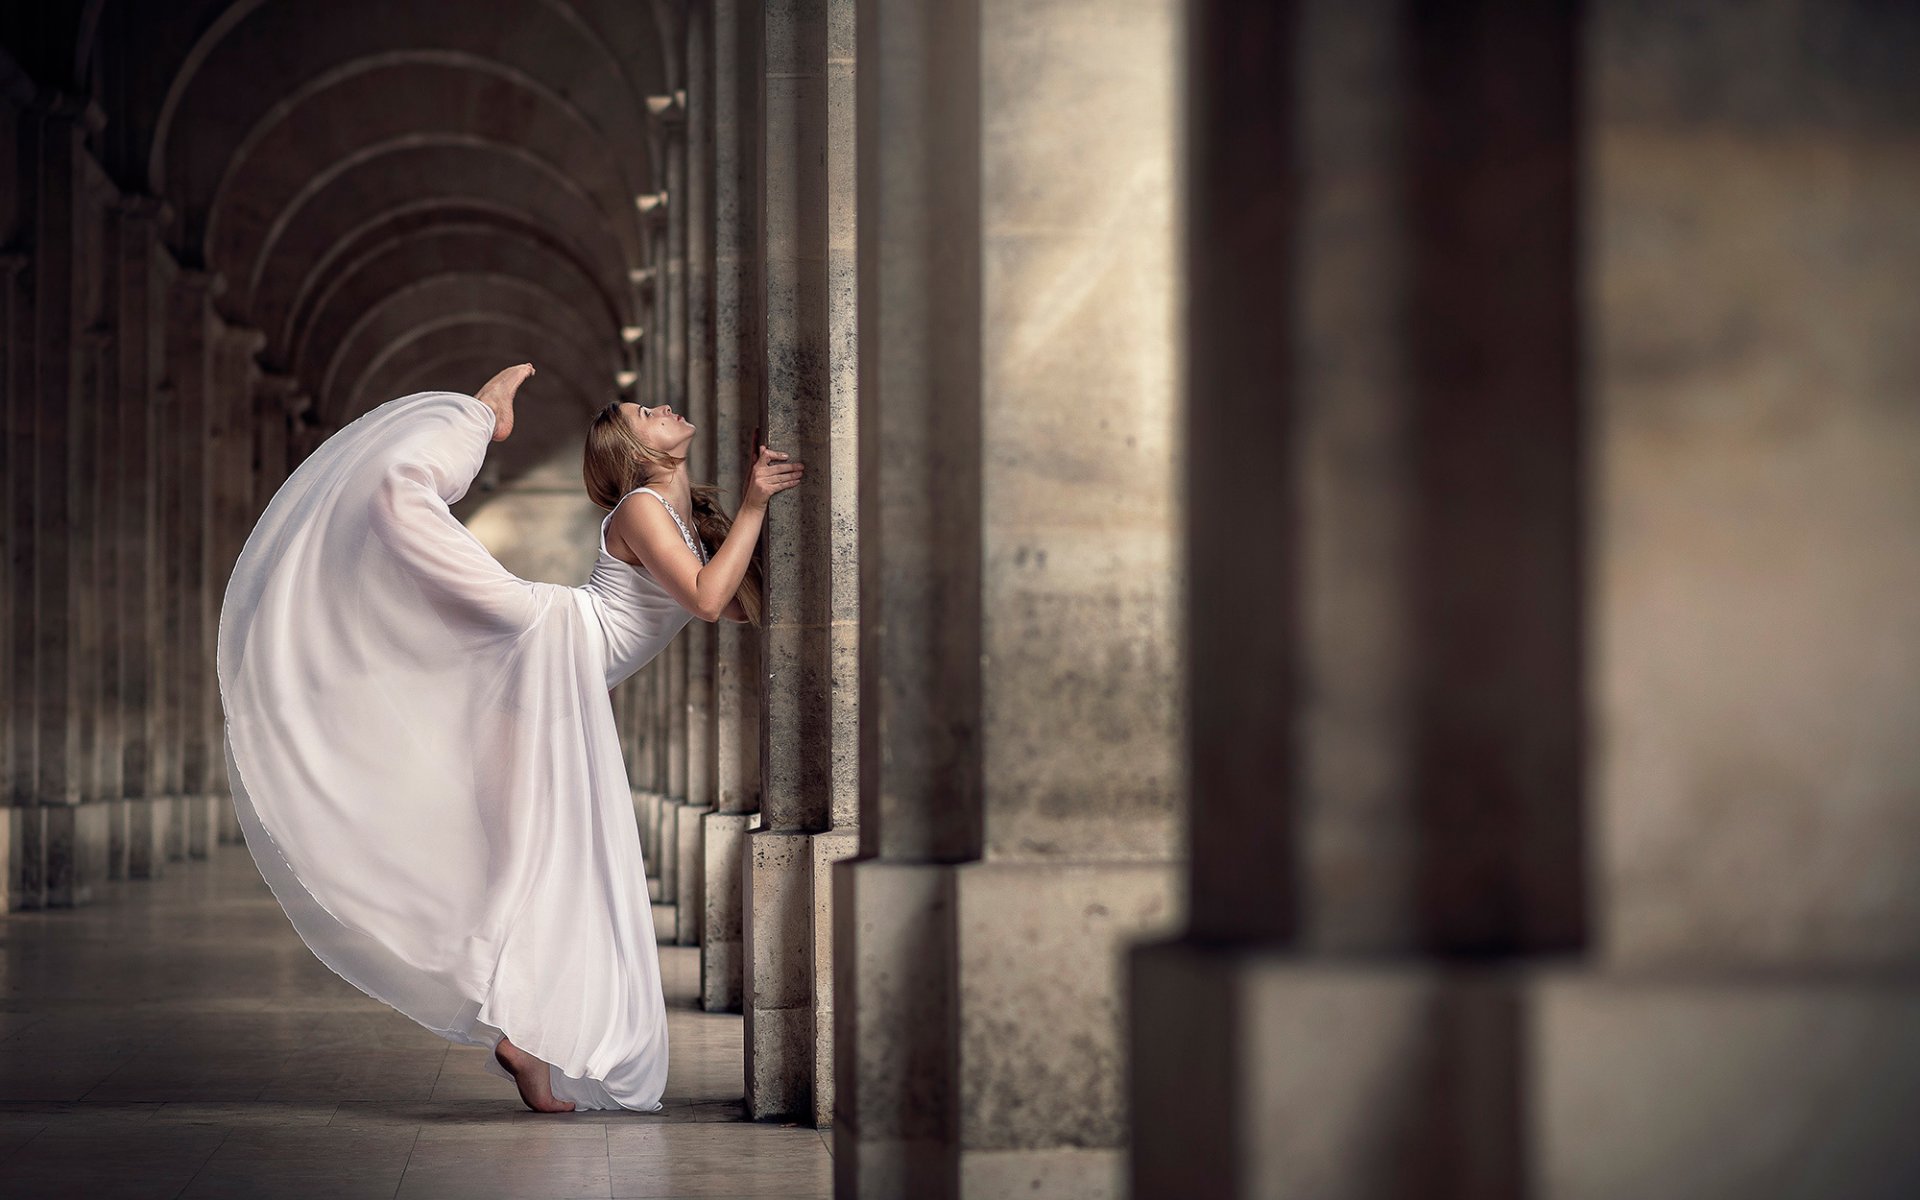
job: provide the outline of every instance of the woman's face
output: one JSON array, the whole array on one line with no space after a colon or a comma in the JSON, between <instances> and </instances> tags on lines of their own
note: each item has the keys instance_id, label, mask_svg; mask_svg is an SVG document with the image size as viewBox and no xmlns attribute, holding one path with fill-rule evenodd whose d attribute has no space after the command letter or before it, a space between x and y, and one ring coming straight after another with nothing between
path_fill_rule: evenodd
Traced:
<instances>
[{"instance_id":1,"label":"woman's face","mask_svg":"<svg viewBox=\"0 0 1920 1200\"><path fill-rule=\"evenodd\" d=\"M620 407L620 416L644 445L665 453L677 453L693 436L695 427L673 411L670 405L645 406L632 402L623 402Z\"/></svg>"}]
</instances>

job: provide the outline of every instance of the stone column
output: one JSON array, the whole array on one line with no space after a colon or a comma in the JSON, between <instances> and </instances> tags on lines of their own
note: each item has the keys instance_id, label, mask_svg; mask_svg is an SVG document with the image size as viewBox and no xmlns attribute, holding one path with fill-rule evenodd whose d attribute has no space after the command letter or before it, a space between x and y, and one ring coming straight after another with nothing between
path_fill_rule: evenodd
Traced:
<instances>
[{"instance_id":1,"label":"stone column","mask_svg":"<svg viewBox=\"0 0 1920 1200\"><path fill-rule=\"evenodd\" d=\"M78 848L77 873L91 882L115 878L114 853L117 847L124 863L125 839L124 804L120 797L117 694L109 685L118 663L117 635L108 619L110 598L116 594L111 518L119 485L118 472L111 470L115 384L109 370L114 340L110 312L106 226L110 206L100 203L109 184L84 187L80 248L80 275L89 298L78 345L80 389L74 427L78 484L73 495L75 590L71 615L75 629L77 698L82 762L77 773L84 833ZM89 156L83 173L90 178L99 170Z\"/></svg>"},{"instance_id":2,"label":"stone column","mask_svg":"<svg viewBox=\"0 0 1920 1200\"><path fill-rule=\"evenodd\" d=\"M1527 1193L1525 1054L1529 972L1584 943L1581 402L1576 371L1574 16L1489 3L1418 14L1387 5L1308 4L1264 10L1206 2L1194 21L1188 117L1188 490L1191 924L1184 939L1143 949L1133 958L1133 1193L1137 1196L1516 1197Z\"/></svg>"},{"instance_id":3,"label":"stone column","mask_svg":"<svg viewBox=\"0 0 1920 1200\"><path fill-rule=\"evenodd\" d=\"M1122 1195L1126 1158L1123 953L1131 941L1177 920L1181 722L1179 419L1175 180L1181 7L1052 0L1015 7L880 0L859 4L859 197L860 857L833 869L836 1195Z\"/></svg>"},{"instance_id":4,"label":"stone column","mask_svg":"<svg viewBox=\"0 0 1920 1200\"><path fill-rule=\"evenodd\" d=\"M687 162L680 212L685 218L685 415L700 431L689 448L687 466L698 484L710 484L714 475L714 443L720 431L714 422L714 314L711 307L714 272L714 212L712 208L712 155L714 151L712 60L712 4L706 0L692 0L685 16L685 143ZM697 619L680 634L687 658L687 701L685 711L685 807L680 814L680 887L675 903L680 945L693 948L701 942L707 905L707 815L715 804L711 738L714 731L714 625Z\"/></svg>"},{"instance_id":5,"label":"stone column","mask_svg":"<svg viewBox=\"0 0 1920 1200\"><path fill-rule=\"evenodd\" d=\"M768 604L762 739L762 828L750 836L745 920L747 1104L753 1116L794 1115L823 1127L832 1121L831 953L830 864L854 852L857 805L857 449L855 371L853 6L849 0L782 0L765 8L764 216L767 377L763 421L767 442L809 465L808 481L773 504L767 523Z\"/></svg>"},{"instance_id":6,"label":"stone column","mask_svg":"<svg viewBox=\"0 0 1920 1200\"><path fill-rule=\"evenodd\" d=\"M713 135L712 14L709 0L692 0L686 11L686 174L681 209L686 221L685 277L686 345L685 413L699 431L690 448L689 469L695 482L709 485L714 479L716 440L720 432L714 418L713 235ZM695 620L681 634L687 658L686 735L686 806L679 823L677 918L680 945L699 945L703 939L705 908L705 816L714 809L713 735L714 723L714 624Z\"/></svg>"},{"instance_id":7,"label":"stone column","mask_svg":"<svg viewBox=\"0 0 1920 1200\"><path fill-rule=\"evenodd\" d=\"M90 843L104 842L105 828L90 828L103 809L82 805L81 699L84 694L75 624L89 564L76 545L81 498L93 465L86 461L87 379L81 365L87 352L82 333L87 205L85 190L85 134L103 123L99 110L81 97L55 93L31 106L19 123L21 166L35 197L30 228L30 334L24 376L33 410L32 507L15 517L15 561L32 562L24 581L32 597L31 635L15 668L32 663L34 723L32 810L21 812L16 904L20 907L62 907L83 904L91 898Z\"/></svg>"},{"instance_id":8,"label":"stone column","mask_svg":"<svg viewBox=\"0 0 1920 1200\"><path fill-rule=\"evenodd\" d=\"M256 357L267 341L263 331L221 321L215 351L215 384L209 394L210 412L209 476L211 533L207 619L208 672L215 672L212 649L217 643L218 620L232 569L257 515L255 496L258 368ZM217 842L239 842L243 840L231 799L222 744L225 730L216 677L209 697L212 708L209 742L214 752L209 776L213 801L212 821Z\"/></svg>"},{"instance_id":9,"label":"stone column","mask_svg":"<svg viewBox=\"0 0 1920 1200\"><path fill-rule=\"evenodd\" d=\"M292 425L300 411L310 402L296 377L263 369L258 373L255 400L254 460L255 484L251 523L256 523L291 472L290 449Z\"/></svg>"},{"instance_id":10,"label":"stone column","mask_svg":"<svg viewBox=\"0 0 1920 1200\"><path fill-rule=\"evenodd\" d=\"M1893 1113L1912 1110L1920 1047L1920 671L1920 629L1920 348L1909 338L1920 252L1912 216L1920 191L1915 77L1903 66L1920 58L1920 22L1868 6L1823 7L1816 27L1777 2L1760 8L1593 5L1581 24L1580 272L1570 305L1582 321L1586 492L1593 500L1586 557L1592 951L1586 964L1543 974L1529 1005L1527 1070L1534 1194L1550 1199L1612 1196L1893 1196L1920 1191L1920 1147ZM1809 50L1815 27L1820 45L1853 47L1839 62Z\"/></svg>"},{"instance_id":11,"label":"stone column","mask_svg":"<svg viewBox=\"0 0 1920 1200\"><path fill-rule=\"evenodd\" d=\"M763 330L760 243L761 6L740 0L713 0L714 405L713 422L714 484L737 511L752 450L762 387ZM745 839L760 806L760 631L723 620L715 624L714 763L715 812L705 814L702 1004L709 1011L740 1011L742 1003L743 871Z\"/></svg>"},{"instance_id":12,"label":"stone column","mask_svg":"<svg viewBox=\"0 0 1920 1200\"><path fill-rule=\"evenodd\" d=\"M653 726L658 668L656 663L650 663L637 674L633 701L632 724L636 758L636 779L640 787L647 852L646 862L652 881L650 885L657 903L665 898L660 892L661 869L659 850L661 795L657 783Z\"/></svg>"},{"instance_id":13,"label":"stone column","mask_svg":"<svg viewBox=\"0 0 1920 1200\"><path fill-rule=\"evenodd\" d=\"M686 251L688 220L685 187L688 166L684 91L663 97L667 103L654 114L663 137L666 187L665 254L662 264L663 319L661 323L663 386L662 399L684 415L686 408ZM658 932L662 942L686 942L681 926L698 923L689 919L681 901L687 889L682 874L686 863L682 853L682 825L697 823L698 817L687 813L687 642L684 630L665 650L664 711L661 728L667 820L663 820L663 900L674 904L675 927Z\"/></svg>"},{"instance_id":14,"label":"stone column","mask_svg":"<svg viewBox=\"0 0 1920 1200\"><path fill-rule=\"evenodd\" d=\"M645 327L647 334L640 343L643 353L642 376L645 381L642 403L651 406L661 404L667 395L667 369L668 319L666 292L668 272L666 268L668 208L672 201L668 193L662 190L638 198L643 236L648 250L648 264L644 276L644 296L647 313ZM664 158L665 136L657 119L650 122L650 136Z\"/></svg>"},{"instance_id":15,"label":"stone column","mask_svg":"<svg viewBox=\"0 0 1920 1200\"><path fill-rule=\"evenodd\" d=\"M180 727L182 835L169 857L207 857L215 839L217 806L212 787L213 724L217 708L217 689L212 688L210 628L212 545L210 451L216 378L214 358L218 318L211 303L225 288L221 275L194 268L181 268L169 312L169 373L173 386L174 411L170 414L171 468L170 542L168 548L169 590L179 601L169 605L169 640L179 653L168 657Z\"/></svg>"},{"instance_id":16,"label":"stone column","mask_svg":"<svg viewBox=\"0 0 1920 1200\"><path fill-rule=\"evenodd\" d=\"M167 285L160 264L160 232L171 221L171 208L154 196L130 196L118 204L114 255L119 391L115 415L122 486L115 522L122 583L114 598L113 619L124 642L117 687L128 715L123 748L123 794L130 802L124 872L130 879L160 876L166 856L165 837L172 820L172 798L166 794L162 752L163 558L160 512L164 436L160 388L166 365L164 340Z\"/></svg>"},{"instance_id":17,"label":"stone column","mask_svg":"<svg viewBox=\"0 0 1920 1200\"><path fill-rule=\"evenodd\" d=\"M39 820L36 787L36 733L34 604L35 424L31 311L24 294L28 253L0 253L0 401L4 424L0 426L0 511L5 512L0 534L10 586L0 590L0 695L4 697L4 777L0 779L0 851L5 870L0 882L5 911L29 906L24 851L39 844L38 833L28 836L26 823ZM36 890L40 874L32 872Z\"/></svg>"}]
</instances>

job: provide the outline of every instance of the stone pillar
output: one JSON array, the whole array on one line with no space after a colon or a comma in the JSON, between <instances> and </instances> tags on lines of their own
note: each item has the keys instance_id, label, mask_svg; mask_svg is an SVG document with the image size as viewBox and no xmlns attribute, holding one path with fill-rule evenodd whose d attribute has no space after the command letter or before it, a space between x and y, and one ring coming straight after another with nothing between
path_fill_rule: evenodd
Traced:
<instances>
[{"instance_id":1,"label":"stone pillar","mask_svg":"<svg viewBox=\"0 0 1920 1200\"><path fill-rule=\"evenodd\" d=\"M634 777L640 794L643 853L650 878L656 882L650 886L657 888L661 875L659 849L660 793L657 785L656 746L653 730L653 718L658 679L658 658L641 668L634 676L633 722L631 726L636 758ZM663 898L656 893L656 902Z\"/></svg>"},{"instance_id":2,"label":"stone pillar","mask_svg":"<svg viewBox=\"0 0 1920 1200\"><path fill-rule=\"evenodd\" d=\"M714 462L713 483L736 511L753 453L755 415L761 404L763 336L760 235L761 6L740 0L713 0L714 409L712 427ZM760 806L760 632L752 627L724 620L715 624L714 721L714 767L715 811L704 816L705 905L702 950L702 1004L709 1011L740 1011L742 1003L743 871L745 839Z\"/></svg>"},{"instance_id":3,"label":"stone pillar","mask_svg":"<svg viewBox=\"0 0 1920 1200\"><path fill-rule=\"evenodd\" d=\"M92 472L83 435L88 427L83 316L86 225L89 214L85 183L87 131L104 124L98 109L82 98L56 93L34 104L19 120L21 167L34 196L28 253L30 334L23 374L33 411L32 506L14 520L16 562L32 562L24 580L32 595L31 636L15 663L18 672L30 661L34 709L31 803L38 807L20 814L19 864L14 902L19 907L66 907L88 902L92 887L90 844L106 830L90 828L102 811L96 805L84 812L80 701L86 693L75 627L90 564L77 544L83 491Z\"/></svg>"},{"instance_id":4,"label":"stone pillar","mask_svg":"<svg viewBox=\"0 0 1920 1200\"><path fill-rule=\"evenodd\" d=\"M293 422L310 401L296 377L264 369L258 372L254 410L256 415L253 444L255 483L250 525L256 523L291 472L290 448Z\"/></svg>"},{"instance_id":5,"label":"stone pillar","mask_svg":"<svg viewBox=\"0 0 1920 1200\"><path fill-rule=\"evenodd\" d=\"M663 190L639 198L642 232L648 249L648 265L644 277L644 294L647 313L645 328L649 334L642 339L644 388L642 404L660 405L667 397L667 373L668 315L666 292L668 276L665 260L667 252L667 217L672 198ZM650 122L650 134L664 176L665 135L657 119Z\"/></svg>"},{"instance_id":6,"label":"stone pillar","mask_svg":"<svg viewBox=\"0 0 1920 1200\"><path fill-rule=\"evenodd\" d=\"M6 911L29 906L24 850L40 845L38 833L28 836L27 823L39 821L36 787L36 709L34 671L37 641L34 635L34 545L36 432L37 406L34 401L31 307L24 301L29 254L10 252L0 254L0 403L4 424L0 426L0 512L5 512L0 534L9 586L0 590L0 611L6 621L0 628L0 696L4 696L4 777L0 777L0 853L0 887ZM37 890L39 875L37 866L31 875Z\"/></svg>"},{"instance_id":7,"label":"stone pillar","mask_svg":"<svg viewBox=\"0 0 1920 1200\"><path fill-rule=\"evenodd\" d=\"M1550 1200L1611 1196L1890 1196L1920 1193L1920 1148L1890 1113L1913 1110L1920 1056L1920 671L1920 623L1920 351L1909 337L1920 248L1913 222L1920 144L1910 63L1920 56L1920 22L1869 6L1822 8L1816 25L1783 3L1684 10L1614 3L1591 6L1582 28L1581 273L1572 303L1583 321L1587 492L1594 500L1587 560L1593 949L1587 964L1544 974L1531 1001L1526 1052L1534 1194ZM1838 61L1809 49L1849 46Z\"/></svg>"},{"instance_id":8,"label":"stone pillar","mask_svg":"<svg viewBox=\"0 0 1920 1200\"><path fill-rule=\"evenodd\" d=\"M207 613L208 672L215 672L212 649L217 643L218 620L233 566L257 516L255 496L255 446L260 418L257 411L258 368L256 356L266 343L265 333L249 327L221 322L215 349L215 383L209 394L210 412L209 474L210 496L210 556ZM215 841L237 843L243 840L231 798L224 754L220 750L224 737L224 719L216 684L210 690L212 726L208 735L214 754L210 770L210 790L213 797L212 819Z\"/></svg>"},{"instance_id":9,"label":"stone pillar","mask_svg":"<svg viewBox=\"0 0 1920 1200\"><path fill-rule=\"evenodd\" d=\"M745 923L747 1104L752 1116L793 1115L823 1127L832 1120L831 863L854 852L857 806L857 452L855 354L853 10L851 0L781 0L765 10L764 258L766 318L765 440L809 465L809 480L774 504L767 519L768 605L762 739L762 828L749 837Z\"/></svg>"},{"instance_id":10,"label":"stone pillar","mask_svg":"<svg viewBox=\"0 0 1920 1200\"><path fill-rule=\"evenodd\" d=\"M1121 1195L1126 1154L1123 953L1133 938L1170 927L1181 909L1176 877L1180 748L1178 387L1175 161L1180 6L1051 0L1015 7L880 0L858 5L860 858L833 868L836 1195Z\"/></svg>"},{"instance_id":11,"label":"stone pillar","mask_svg":"<svg viewBox=\"0 0 1920 1200\"><path fill-rule=\"evenodd\" d=\"M1541 964L1584 945L1581 400L1576 370L1575 19L1570 10L1486 4L1417 12L1379 4L1245 7L1206 2L1193 22L1188 124L1188 459L1191 924L1184 939L1142 949L1133 960L1133 1193L1140 1197L1515 1197L1526 1194L1528 977Z\"/></svg>"},{"instance_id":12,"label":"stone pillar","mask_svg":"<svg viewBox=\"0 0 1920 1200\"><path fill-rule=\"evenodd\" d=\"M218 319L211 302L225 289L221 275L194 268L181 268L169 312L169 372L173 387L174 412L170 416L172 502L170 515L169 590L178 598L177 613L170 604L170 641L179 651L169 659L180 727L182 839L169 857L207 857L214 842L218 808L211 790L214 721L217 717L217 693L211 675L213 647L207 636L211 626L213 546L210 443L216 390L215 349Z\"/></svg>"},{"instance_id":13,"label":"stone pillar","mask_svg":"<svg viewBox=\"0 0 1920 1200\"><path fill-rule=\"evenodd\" d=\"M172 821L172 798L166 794L162 749L163 561L160 515L164 437L160 388L166 365L164 337L167 288L160 261L160 231L171 221L171 208L153 196L131 196L117 205L114 257L119 394L115 407L121 487L115 522L121 577L112 616L123 642L117 690L126 706L122 770L123 794L129 802L124 872L128 878L154 878L163 873L166 833Z\"/></svg>"},{"instance_id":14,"label":"stone pillar","mask_svg":"<svg viewBox=\"0 0 1920 1200\"><path fill-rule=\"evenodd\" d=\"M686 10L686 169L681 212L685 218L685 414L700 431L689 448L691 479L704 485L714 480L716 438L720 432L714 419L713 232L713 135L712 14L709 0L692 0ZM679 944L698 945L703 939L705 908L705 816L714 809L713 735L715 625L695 619L680 636L687 658L685 719L686 805L679 822L677 913Z\"/></svg>"},{"instance_id":15,"label":"stone pillar","mask_svg":"<svg viewBox=\"0 0 1920 1200\"><path fill-rule=\"evenodd\" d=\"M79 811L83 831L76 845L76 874L90 882L115 878L114 849L125 850L124 808L119 792L118 695L108 684L117 670L118 644L109 619L109 601L116 593L111 519L119 486L118 472L111 470L115 382L110 373L114 338L110 314L95 306L110 303L105 232L109 209L100 193L111 188L102 181L83 190L79 275L89 298L78 343L80 388L74 426L78 485L73 492L73 551L76 569L71 615L75 630L76 712L80 718ZM83 173L91 179L98 170L89 156Z\"/></svg>"}]
</instances>

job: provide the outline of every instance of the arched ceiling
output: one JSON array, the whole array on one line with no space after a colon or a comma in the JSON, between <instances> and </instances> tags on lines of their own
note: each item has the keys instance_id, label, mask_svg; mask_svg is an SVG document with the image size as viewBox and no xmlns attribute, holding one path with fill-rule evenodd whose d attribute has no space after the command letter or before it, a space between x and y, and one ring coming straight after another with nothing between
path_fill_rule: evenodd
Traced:
<instances>
[{"instance_id":1,"label":"arched ceiling","mask_svg":"<svg viewBox=\"0 0 1920 1200\"><path fill-rule=\"evenodd\" d=\"M504 0L464 6L433 0L186 0L162 5L135 0L91 0L73 22L75 71L110 72L108 154L122 183L164 197L177 216L166 234L179 261L221 272L228 285L217 302L227 320L263 330L262 366L295 376L328 422L346 421L390 397L437 386L471 391L502 366L530 360L541 369L521 396L529 414L496 450L504 477L549 456L579 433L577 417L617 396L616 373L639 366L621 330L648 317L630 275L647 264L649 241L635 197L659 188L646 99L679 87L680 0Z\"/></svg>"}]
</instances>

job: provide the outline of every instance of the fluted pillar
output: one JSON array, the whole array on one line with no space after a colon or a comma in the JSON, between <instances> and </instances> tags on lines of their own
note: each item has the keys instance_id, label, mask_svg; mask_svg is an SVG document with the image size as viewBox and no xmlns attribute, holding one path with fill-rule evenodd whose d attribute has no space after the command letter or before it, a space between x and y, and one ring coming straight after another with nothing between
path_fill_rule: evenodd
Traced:
<instances>
[{"instance_id":1,"label":"fluted pillar","mask_svg":"<svg viewBox=\"0 0 1920 1200\"><path fill-rule=\"evenodd\" d=\"M22 569L14 586L32 598L30 638L16 641L16 673L31 669L33 717L31 790L15 821L19 840L12 902L15 907L62 907L86 903L94 883L105 875L107 827L102 806L84 804L83 789L92 779L82 747L83 701L91 694L76 617L93 563L77 524L92 500L82 494L90 479L88 390L94 377L85 367L97 357L83 312L85 241L99 232L89 187L86 132L103 124L99 110L84 98L55 93L29 107L19 122L21 166L32 194L26 322L29 331L20 374L32 411L32 503L13 520L13 561Z\"/></svg>"},{"instance_id":2,"label":"fluted pillar","mask_svg":"<svg viewBox=\"0 0 1920 1200\"><path fill-rule=\"evenodd\" d=\"M35 638L34 633L34 495L37 407L32 386L33 354L24 273L31 260L28 254L10 251L0 255L0 421L0 513L0 541L11 586L0 590L0 697L4 697L4 777L0 777L0 864L6 864L0 885L6 911L27 906L27 874L22 858L28 844L39 845L38 832L28 838L27 821L38 820L36 784L37 706L34 691Z\"/></svg>"},{"instance_id":3,"label":"fluted pillar","mask_svg":"<svg viewBox=\"0 0 1920 1200\"><path fill-rule=\"evenodd\" d=\"M713 12L714 410L711 431L715 457L713 479L728 506L737 509L752 455L764 349L760 260L760 235L761 5L740 0L713 0ZM743 871L745 838L760 807L759 699L761 692L760 630L723 620L715 625L713 772L716 810L705 815L702 1004L711 1011L739 1011L742 1003Z\"/></svg>"},{"instance_id":4,"label":"fluted pillar","mask_svg":"<svg viewBox=\"0 0 1920 1200\"><path fill-rule=\"evenodd\" d=\"M210 441L215 410L217 318L212 301L226 286L220 274L194 268L180 269L169 309L169 372L174 410L170 415L170 482L173 492L170 515L169 588L179 602L169 606L169 634L178 654L170 657L173 693L180 725L182 841L170 856L207 857L214 842L218 807L212 791L212 736L217 715L217 695L210 675L213 646L207 635L218 608L212 593L213 539Z\"/></svg>"},{"instance_id":5,"label":"fluted pillar","mask_svg":"<svg viewBox=\"0 0 1920 1200\"><path fill-rule=\"evenodd\" d=\"M210 412L208 457L210 497L207 670L213 672L212 648L217 644L218 619L233 567L256 518L255 495L255 448L259 418L256 405L259 370L256 357L267 341L263 331L221 321L216 339L214 385L209 393ZM239 842L243 839L230 795L225 756L220 750L224 737L224 721L217 686L211 688L212 722L208 737L214 753L210 769L214 839L220 842Z\"/></svg>"},{"instance_id":6,"label":"fluted pillar","mask_svg":"<svg viewBox=\"0 0 1920 1200\"><path fill-rule=\"evenodd\" d=\"M120 561L120 586L113 599L113 616L121 641L120 670L115 686L126 708L123 727L122 794L129 804L125 829L124 874L131 879L160 876L166 858L165 839L173 817L172 798L166 794L162 752L163 558L160 511L164 438L160 389L166 366L164 334L167 284L162 273L160 235L172 217L170 207L153 196L131 196L117 204L113 259L119 393L114 422L118 432L117 468L122 476L114 527Z\"/></svg>"},{"instance_id":7,"label":"fluted pillar","mask_svg":"<svg viewBox=\"0 0 1920 1200\"><path fill-rule=\"evenodd\" d=\"M857 805L857 452L855 358L853 7L851 0L781 0L765 9L764 256L767 382L762 420L769 442L808 465L808 479L771 506L766 526L769 595L762 739L762 828L750 835L745 919L747 1102L753 1116L792 1115L822 1126L832 1120L831 863L854 852Z\"/></svg>"},{"instance_id":8,"label":"fluted pillar","mask_svg":"<svg viewBox=\"0 0 1920 1200\"><path fill-rule=\"evenodd\" d=\"M166 549L159 539L159 383L165 371L165 308L168 287L159 262L159 236L172 211L153 196L130 196L115 203L108 241L109 304L115 329L115 400L111 406L112 465L118 477L110 526L117 573L109 608L109 624L118 648L108 694L119 699L119 775L125 815L113 857L118 876L144 880L158 875L165 860L165 831L171 822L171 801L162 796L159 769L159 654L161 650L161 557Z\"/></svg>"},{"instance_id":9,"label":"fluted pillar","mask_svg":"<svg viewBox=\"0 0 1920 1200\"><path fill-rule=\"evenodd\" d=\"M79 386L74 417L77 485L73 490L73 544L75 589L69 614L73 627L76 679L75 712L79 720L79 763L75 772L81 806L75 848L76 870L89 884L115 877L113 858L116 845L125 853L124 807L119 794L119 697L109 683L117 671L118 643L109 619L109 603L117 588L111 520L120 480L101 468L113 461L110 417L117 386L112 370L114 334L110 311L86 311L77 345ZM108 213L100 203L102 197L90 186L80 214L87 289L100 300Z\"/></svg>"},{"instance_id":10,"label":"fluted pillar","mask_svg":"<svg viewBox=\"0 0 1920 1200\"><path fill-rule=\"evenodd\" d=\"M712 285L714 212L712 208L713 142L712 12L710 0L691 0L685 15L686 106L686 169L680 209L685 219L685 413L699 431L689 450L691 477L699 483L713 483L718 429L714 420L713 331ZM681 634L687 660L685 718L686 806L679 823L677 914L679 944L698 945L704 939L705 897L705 816L714 809L713 743L715 630L712 623L695 620Z\"/></svg>"},{"instance_id":11,"label":"fluted pillar","mask_svg":"<svg viewBox=\"0 0 1920 1200\"><path fill-rule=\"evenodd\" d=\"M1181 5L1048 0L1016 6L864 0L858 5L860 702L860 857L833 869L836 1195L1113 1196L1123 1194L1126 1136L1123 969L1127 945L1178 920L1180 712L1179 362L1175 163Z\"/></svg>"},{"instance_id":12,"label":"fluted pillar","mask_svg":"<svg viewBox=\"0 0 1920 1200\"><path fill-rule=\"evenodd\" d=\"M1569 9L1481 4L1415 13L1389 6L1205 4L1197 8L1189 115L1189 423L1191 924L1185 939L1143 949L1133 960L1133 1193L1140 1197L1515 1197L1528 1194L1526 1048L1532 974L1587 940L1581 558L1584 532L1576 311L1577 20Z\"/></svg>"}]
</instances>

